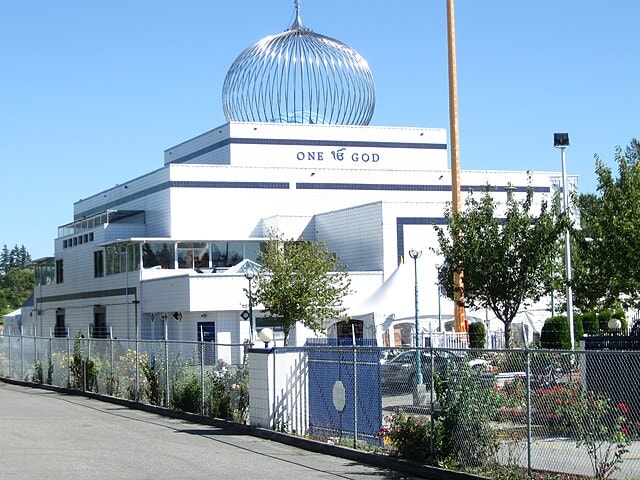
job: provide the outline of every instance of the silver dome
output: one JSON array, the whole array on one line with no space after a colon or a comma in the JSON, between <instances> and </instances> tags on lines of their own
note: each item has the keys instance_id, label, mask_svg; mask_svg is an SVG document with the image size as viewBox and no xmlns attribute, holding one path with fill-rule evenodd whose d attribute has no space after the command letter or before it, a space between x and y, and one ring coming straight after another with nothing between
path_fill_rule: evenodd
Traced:
<instances>
[{"instance_id":1,"label":"silver dome","mask_svg":"<svg viewBox=\"0 0 640 480\"><path fill-rule=\"evenodd\" d=\"M367 63L357 52L338 40L315 33L301 24L299 9L299 0L295 0L295 20L289 29L282 33L264 38L241 53L228 71L223 85L223 109L227 121L354 125L368 125L372 117L375 105L375 91L373 77Z\"/></svg>"}]
</instances>

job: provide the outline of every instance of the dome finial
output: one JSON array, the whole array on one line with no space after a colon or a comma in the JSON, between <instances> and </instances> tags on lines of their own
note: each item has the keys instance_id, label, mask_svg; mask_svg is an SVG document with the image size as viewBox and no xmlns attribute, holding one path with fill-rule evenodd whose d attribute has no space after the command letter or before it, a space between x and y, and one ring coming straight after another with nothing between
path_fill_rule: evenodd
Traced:
<instances>
[{"instance_id":1,"label":"dome finial","mask_svg":"<svg viewBox=\"0 0 640 480\"><path fill-rule=\"evenodd\" d=\"M293 23L290 28L290 30L295 30L302 29L304 28L301 20L300 13L300 0L294 0L295 18Z\"/></svg>"}]
</instances>

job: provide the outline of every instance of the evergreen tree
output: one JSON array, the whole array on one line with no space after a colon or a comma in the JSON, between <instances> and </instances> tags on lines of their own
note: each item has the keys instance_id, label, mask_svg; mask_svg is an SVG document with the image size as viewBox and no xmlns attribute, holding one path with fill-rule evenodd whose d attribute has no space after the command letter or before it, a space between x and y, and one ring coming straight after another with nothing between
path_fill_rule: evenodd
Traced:
<instances>
[{"instance_id":1,"label":"evergreen tree","mask_svg":"<svg viewBox=\"0 0 640 480\"><path fill-rule=\"evenodd\" d=\"M0 254L0 272L1 274L5 274L8 272L10 263L10 252L6 244L5 243Z\"/></svg>"}]
</instances>

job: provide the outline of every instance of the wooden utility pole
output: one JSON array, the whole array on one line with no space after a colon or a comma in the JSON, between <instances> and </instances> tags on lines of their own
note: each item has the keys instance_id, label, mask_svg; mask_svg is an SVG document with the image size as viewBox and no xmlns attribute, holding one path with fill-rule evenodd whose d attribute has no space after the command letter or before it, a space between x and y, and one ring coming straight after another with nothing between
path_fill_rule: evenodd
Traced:
<instances>
[{"instance_id":1,"label":"wooden utility pole","mask_svg":"<svg viewBox=\"0 0 640 480\"><path fill-rule=\"evenodd\" d=\"M450 131L451 170L452 180L452 207L454 213L459 213L461 209L461 198L459 144L458 111L457 84L455 30L454 0L447 0L447 21L448 55L449 101ZM463 272L454 275L454 328L456 332L466 332L465 310L462 305L463 293ZM460 236L464 232L458 232Z\"/></svg>"}]
</instances>

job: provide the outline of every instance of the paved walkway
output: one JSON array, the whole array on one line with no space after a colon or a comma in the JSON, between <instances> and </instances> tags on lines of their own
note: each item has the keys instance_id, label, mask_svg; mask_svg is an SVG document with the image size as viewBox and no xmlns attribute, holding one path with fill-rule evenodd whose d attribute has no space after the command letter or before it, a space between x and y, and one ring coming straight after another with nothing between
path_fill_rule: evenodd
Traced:
<instances>
[{"instance_id":1,"label":"paved walkway","mask_svg":"<svg viewBox=\"0 0 640 480\"><path fill-rule=\"evenodd\" d=\"M0 464L0 479L69 479L179 479L292 479L409 479L405 475L339 458L307 451L279 443L210 426L191 423L88 398L0 382L0 430L3 439Z\"/></svg>"}]
</instances>

